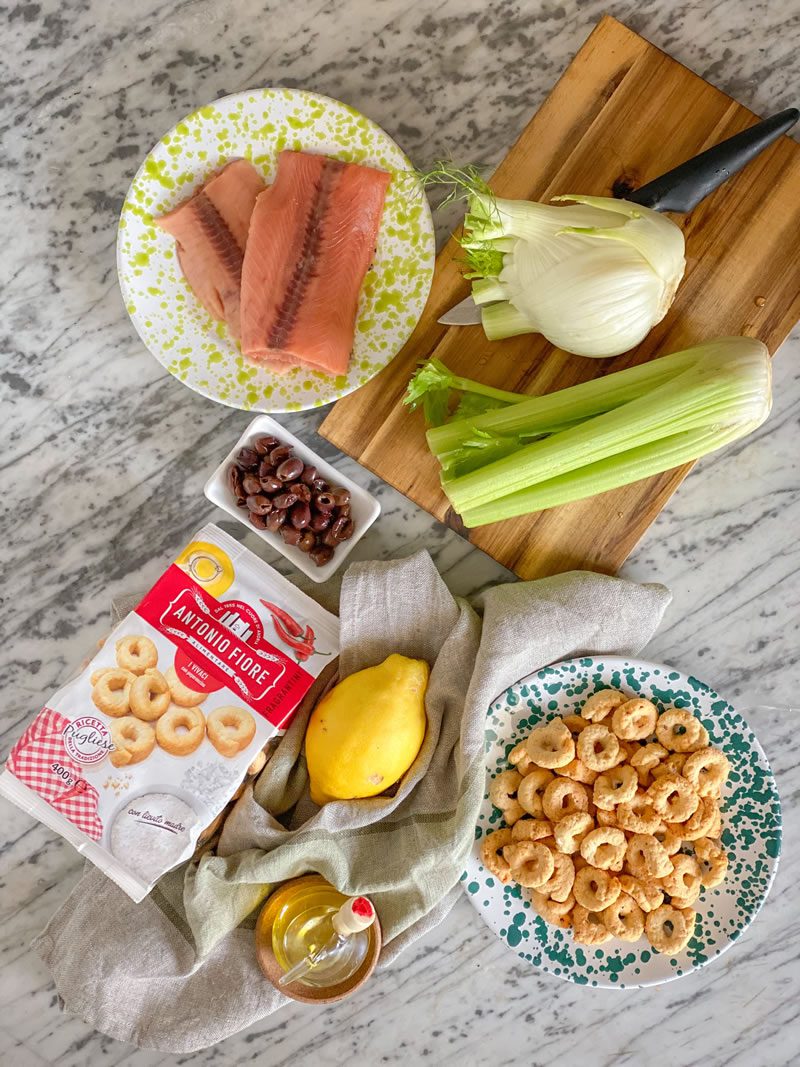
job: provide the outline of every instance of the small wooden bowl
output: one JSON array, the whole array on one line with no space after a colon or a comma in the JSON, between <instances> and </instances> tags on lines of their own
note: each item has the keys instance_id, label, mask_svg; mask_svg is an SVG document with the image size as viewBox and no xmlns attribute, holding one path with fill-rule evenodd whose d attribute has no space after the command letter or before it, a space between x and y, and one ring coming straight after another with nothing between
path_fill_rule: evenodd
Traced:
<instances>
[{"instance_id":1,"label":"small wooden bowl","mask_svg":"<svg viewBox=\"0 0 800 1067\"><path fill-rule=\"evenodd\" d=\"M255 930L256 957L262 972L278 991L290 998L303 1003L325 1004L339 1001L351 995L365 983L375 969L382 944L382 935L378 917L370 928L370 941L366 956L358 970L346 980L326 988L317 988L298 981L286 986L279 986L279 979L285 974L272 952L272 923L284 899L284 890L289 891L301 884L313 882L325 882L319 875L308 875L286 882L268 898L259 915Z\"/></svg>"}]
</instances>

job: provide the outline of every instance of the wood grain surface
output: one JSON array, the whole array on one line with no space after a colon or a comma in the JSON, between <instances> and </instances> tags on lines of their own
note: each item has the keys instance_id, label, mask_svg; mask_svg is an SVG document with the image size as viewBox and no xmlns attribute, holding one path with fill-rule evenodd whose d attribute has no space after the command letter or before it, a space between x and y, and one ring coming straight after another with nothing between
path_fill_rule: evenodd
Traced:
<instances>
[{"instance_id":1,"label":"wood grain surface","mask_svg":"<svg viewBox=\"0 0 800 1067\"><path fill-rule=\"evenodd\" d=\"M466 531L440 489L438 466L425 445L423 416L402 406L402 396L417 363L434 354L455 372L507 389L540 395L718 336L744 334L762 339L773 354L800 316L800 146L785 136L688 215L675 217L686 235L687 272L671 310L636 350L613 359L593 360L566 354L535 334L489 343L480 327L443 327L436 318L469 293L458 263L459 244L452 238L439 255L429 302L413 336L391 364L370 383L337 403L319 429L324 437L523 578L534 578L580 567L614 574L690 469L689 465L571 505ZM615 20L606 16L596 27L492 177L490 184L498 195L544 201L571 192L609 196L623 187L636 188L756 121L752 113Z\"/></svg>"}]
</instances>

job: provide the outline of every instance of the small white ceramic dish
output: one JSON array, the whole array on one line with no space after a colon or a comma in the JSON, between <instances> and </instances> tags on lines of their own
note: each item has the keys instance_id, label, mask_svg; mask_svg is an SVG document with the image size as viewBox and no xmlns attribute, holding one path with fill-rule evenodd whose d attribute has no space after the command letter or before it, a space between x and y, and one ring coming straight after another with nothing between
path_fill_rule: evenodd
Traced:
<instances>
[{"instance_id":1,"label":"small white ceramic dish","mask_svg":"<svg viewBox=\"0 0 800 1067\"><path fill-rule=\"evenodd\" d=\"M324 582L342 565L354 547L380 514L380 504L371 494L327 463L274 419L263 414L252 421L204 486L204 495L213 503L239 521L316 582ZM339 544L329 562L319 567L297 547L286 544L279 534L256 528L248 520L247 512L238 506L228 482L228 471L240 449L251 444L257 437L271 434L293 448L295 455L307 464L316 466L320 475L332 486L347 488L351 494L351 515L354 525L354 534L349 540Z\"/></svg>"}]
</instances>

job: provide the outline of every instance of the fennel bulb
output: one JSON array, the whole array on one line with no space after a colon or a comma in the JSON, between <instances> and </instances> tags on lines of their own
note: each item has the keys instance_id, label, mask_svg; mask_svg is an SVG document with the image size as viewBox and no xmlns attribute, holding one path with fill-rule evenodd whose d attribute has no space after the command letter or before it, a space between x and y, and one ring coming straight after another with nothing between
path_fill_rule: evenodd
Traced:
<instances>
[{"instance_id":1,"label":"fennel bulb","mask_svg":"<svg viewBox=\"0 0 800 1067\"><path fill-rule=\"evenodd\" d=\"M673 301L685 269L683 233L677 225L659 213L625 201L599 197L571 195L553 199L575 202L562 206L496 198L477 184L470 188L462 242L472 271L474 300L481 306L484 330L490 340L538 331L557 347L574 354L598 358L616 356L636 346L665 315Z\"/></svg>"}]
</instances>

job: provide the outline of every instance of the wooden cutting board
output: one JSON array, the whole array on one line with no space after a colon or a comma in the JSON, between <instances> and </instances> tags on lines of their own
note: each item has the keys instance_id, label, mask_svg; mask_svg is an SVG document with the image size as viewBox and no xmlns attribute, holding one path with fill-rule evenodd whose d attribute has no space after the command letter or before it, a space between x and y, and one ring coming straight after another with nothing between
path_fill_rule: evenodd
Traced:
<instances>
[{"instance_id":1,"label":"wooden cutting board","mask_svg":"<svg viewBox=\"0 0 800 1067\"><path fill-rule=\"evenodd\" d=\"M686 235L687 272L671 310L637 350L611 360L593 360L565 354L536 334L490 343L480 327L443 327L436 318L469 293L458 263L459 246L453 238L439 255L430 298L416 331L392 363L370 383L337 403L320 428L323 436L524 579L580 567L614 574L690 469L689 465L596 497L466 532L440 489L437 464L426 448L422 412L411 413L400 402L416 363L434 354L455 372L506 389L540 395L718 336L744 334L760 338L774 353L800 316L800 146L785 136L687 216L676 216ZM615 20L606 16L597 26L493 176L491 186L501 196L545 201L556 194L574 192L611 196L615 190L636 188L753 123L756 116Z\"/></svg>"}]
</instances>

